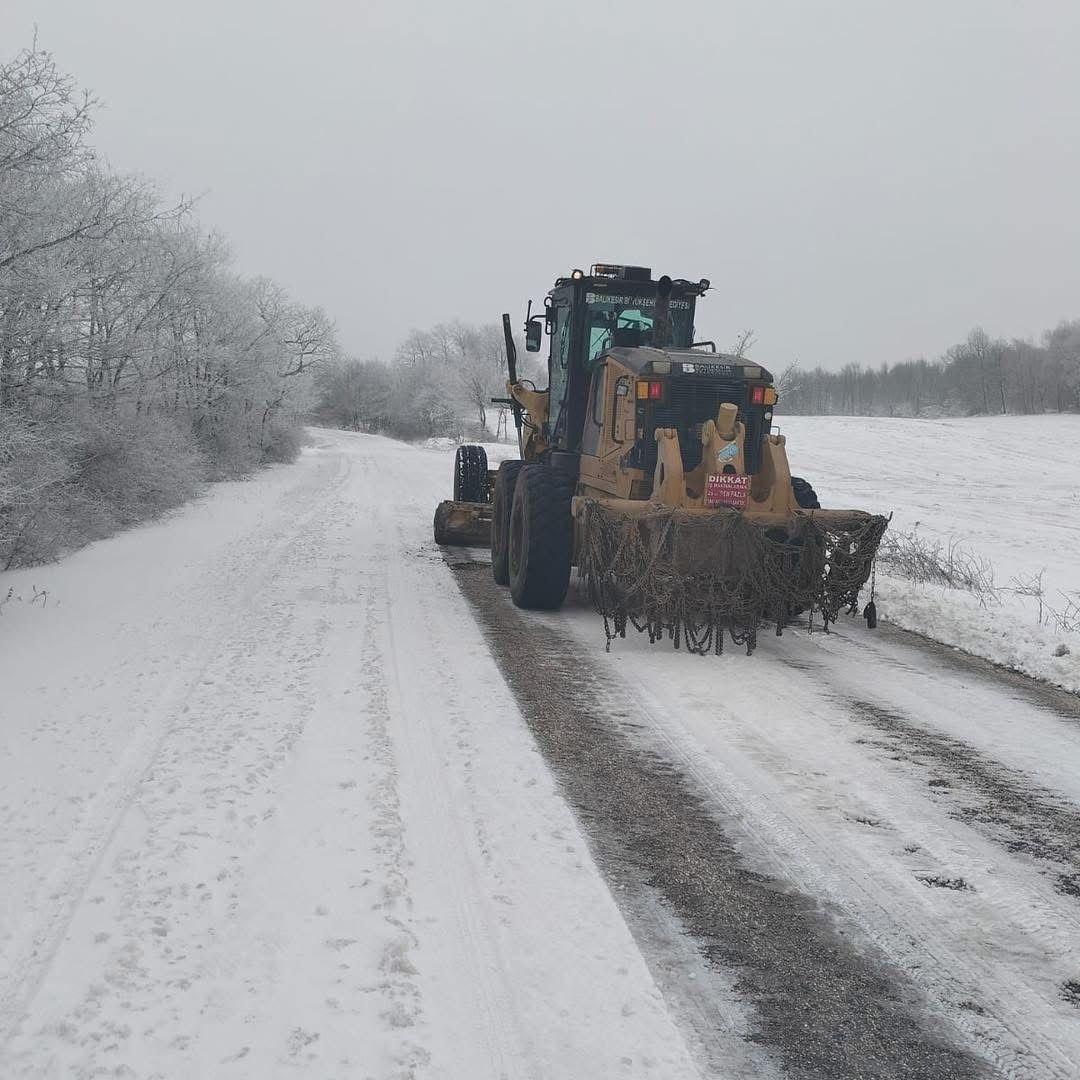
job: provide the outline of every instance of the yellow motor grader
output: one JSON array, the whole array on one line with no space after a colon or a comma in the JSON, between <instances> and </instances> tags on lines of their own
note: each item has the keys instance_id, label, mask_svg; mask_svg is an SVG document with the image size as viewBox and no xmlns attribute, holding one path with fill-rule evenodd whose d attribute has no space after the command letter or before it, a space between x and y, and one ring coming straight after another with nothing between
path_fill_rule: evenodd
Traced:
<instances>
[{"instance_id":1,"label":"yellow motor grader","mask_svg":"<svg viewBox=\"0 0 1080 1080\"><path fill-rule=\"evenodd\" d=\"M526 314L526 349L539 352L546 332L550 340L547 390L519 379L510 318L504 314L510 397L495 400L513 409L521 457L489 471L482 446L459 447L455 462L454 499L438 505L434 538L441 544L490 544L493 576L522 608L555 609L564 603L573 566L588 597L603 616L608 642L632 625L656 640L666 636L696 652L721 651L725 635L752 652L762 623L773 621L778 633L797 612L818 613L827 627L843 607L855 612L888 520L859 510L822 510L811 484L790 475L784 436L773 432L773 408L778 398L770 372L747 359L718 353L713 343L694 341L695 304L709 288L708 280L654 279L648 267L601 264L556 279L541 315ZM864 613L870 626L877 622L872 597Z\"/></svg>"}]
</instances>

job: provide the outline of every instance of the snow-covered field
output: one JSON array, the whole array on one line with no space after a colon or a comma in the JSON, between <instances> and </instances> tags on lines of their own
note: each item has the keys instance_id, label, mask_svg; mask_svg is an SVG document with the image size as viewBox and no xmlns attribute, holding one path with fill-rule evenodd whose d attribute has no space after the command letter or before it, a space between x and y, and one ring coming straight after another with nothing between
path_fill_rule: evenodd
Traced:
<instances>
[{"instance_id":1,"label":"snow-covered field","mask_svg":"<svg viewBox=\"0 0 1080 1080\"><path fill-rule=\"evenodd\" d=\"M17 597L0 614L3 674L0 743L0 1076L470 1078L756 1077L780 1074L769 1045L754 1046L755 1007L730 973L711 971L697 958L657 961L613 895L448 564L430 538L433 505L448 494L452 450L411 447L368 436L320 431L300 462L212 492L166 521L99 543L54 566L3 575ZM1080 982L1076 822L1080 821L1080 724L928 651L845 621L834 634L764 636L754 657L694 658L633 636L605 653L599 621L573 597L563 613L515 617L553 632L598 680L592 711L690 781L727 824L752 867L824 905L857 947L888 962L926 996L939 1021L998 1075L1066 1080L1080 1074L1080 1015L1061 989ZM795 471L813 480L825 504L895 510L899 526L958 536L993 561L999 579L1044 568L1055 589L1080 588L1072 558L1079 521L1068 496L1080 482L1075 417L1025 421L785 421ZM902 622L911 590L886 582L882 606ZM926 597L927 612L953 612L939 594ZM994 473L997 446L1008 446L1008 461Z\"/></svg>"},{"instance_id":2,"label":"snow-covered field","mask_svg":"<svg viewBox=\"0 0 1080 1080\"><path fill-rule=\"evenodd\" d=\"M778 417L794 472L814 483L823 506L860 508L894 514L892 527L946 544L954 540L992 566L994 583L1001 591L999 601L980 599L966 592L914 584L882 574L878 579L881 614L904 627L1080 693L1080 631L1068 632L1053 624L1034 598L1009 591L1021 580L1041 575L1047 606L1062 612L1071 600L1080 605L1080 415L929 420L832 417ZM1070 653L1053 655L1064 645Z\"/></svg>"}]
</instances>

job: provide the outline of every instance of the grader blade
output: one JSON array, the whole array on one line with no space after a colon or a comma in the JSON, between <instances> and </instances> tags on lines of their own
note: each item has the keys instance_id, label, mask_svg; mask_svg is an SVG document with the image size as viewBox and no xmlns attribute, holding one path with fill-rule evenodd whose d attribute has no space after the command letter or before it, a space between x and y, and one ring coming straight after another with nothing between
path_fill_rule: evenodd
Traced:
<instances>
[{"instance_id":1,"label":"grader blade","mask_svg":"<svg viewBox=\"0 0 1080 1080\"><path fill-rule=\"evenodd\" d=\"M484 503L444 501L438 505L434 518L434 539L438 545L486 547L490 545L492 514L492 505Z\"/></svg>"},{"instance_id":2,"label":"grader blade","mask_svg":"<svg viewBox=\"0 0 1080 1080\"><path fill-rule=\"evenodd\" d=\"M752 653L762 622L773 621L779 633L794 611L818 612L826 628L844 607L856 611L860 592L868 579L888 519L858 511L818 511L753 518L728 508L681 508L603 499L586 500L578 521L581 534L580 581L604 622L607 639L625 635L628 623L655 642L665 636L694 653L722 652L724 636Z\"/></svg>"}]
</instances>

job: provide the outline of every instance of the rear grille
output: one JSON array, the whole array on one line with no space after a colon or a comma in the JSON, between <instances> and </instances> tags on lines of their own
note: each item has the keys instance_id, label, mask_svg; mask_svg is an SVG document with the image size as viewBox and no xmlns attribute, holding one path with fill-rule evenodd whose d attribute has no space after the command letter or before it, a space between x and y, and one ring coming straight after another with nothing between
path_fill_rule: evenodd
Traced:
<instances>
[{"instance_id":1,"label":"rear grille","mask_svg":"<svg viewBox=\"0 0 1080 1080\"><path fill-rule=\"evenodd\" d=\"M735 403L740 409L739 419L746 425L745 458L748 473L755 473L760 467L764 422L761 409L753 409L748 416L745 406L746 384L742 381L698 375L677 375L665 380L666 401L651 408L647 417L644 445L641 450L639 467L651 472L656 466L657 446L652 434L657 427L677 428L684 471L690 471L700 464L702 456L701 429L706 421L717 418L721 403Z\"/></svg>"}]
</instances>

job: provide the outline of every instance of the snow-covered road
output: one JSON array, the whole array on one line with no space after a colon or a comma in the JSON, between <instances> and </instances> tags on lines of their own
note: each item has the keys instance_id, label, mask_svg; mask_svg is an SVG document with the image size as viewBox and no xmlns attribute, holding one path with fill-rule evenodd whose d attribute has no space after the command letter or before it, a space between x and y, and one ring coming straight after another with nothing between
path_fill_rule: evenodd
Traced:
<instances>
[{"instance_id":1,"label":"snow-covered road","mask_svg":"<svg viewBox=\"0 0 1080 1080\"><path fill-rule=\"evenodd\" d=\"M431 511L448 486L448 455L363 436L321 432L298 464L218 489L170 520L94 546L55 566L4 577L24 601L4 608L0 756L0 1076L578 1078L645 1077L1080 1075L1080 708L889 632L872 637L854 621L834 634L763 636L754 657L697 658L629 638L603 653L603 630L578 602L555 616L517 613L466 552L447 561L430 540Z\"/></svg>"},{"instance_id":2,"label":"snow-covered road","mask_svg":"<svg viewBox=\"0 0 1080 1080\"><path fill-rule=\"evenodd\" d=\"M586 848L442 559L429 542L431 507L445 480L440 457L379 440L333 435L294 466L221 488L170 521L96 545L54 567L6 577L19 594L47 587L47 605L10 604L3 615L3 715L0 737L0 1076L271 1077L697 1077L685 1044Z\"/></svg>"},{"instance_id":3,"label":"snow-covered road","mask_svg":"<svg viewBox=\"0 0 1080 1080\"><path fill-rule=\"evenodd\" d=\"M604 731L664 765L650 780L659 785L672 769L681 777L678 800L700 800L738 848L743 865L826 907L844 939L891 970L892 987L902 995L918 990L925 1017L937 1016L970 1051L992 1064L992 1076L1069 1078L1080 1075L1080 774L1080 701L1056 694L1034 694L1017 679L889 633L870 636L856 620L830 636L787 630L782 640L764 635L753 658L735 657L702 665L634 636L601 652L593 615L580 607L555 616L517 613L499 597L489 601L486 574L467 586L480 612L494 611L503 637L515 621L559 635L542 667L550 671L564 649L575 680L590 680L582 713L602 716ZM847 976L810 956L800 934L789 934L797 915L762 917L753 882L728 886L743 900L740 910L711 912L702 940L737 936L741 911L753 932L783 938L805 957L780 988L742 976L741 987L763 1016L779 1001L788 1016L796 1017L811 985L840 986ZM666 807L651 826L637 828L639 866L688 925L701 922L701 900L686 903L684 886L668 866L657 867L646 849L668 831L672 808ZM863 1072L871 1046L855 1062L839 1056L819 1063L812 1076L960 1076L959 1069L916 1064L910 1074L895 1060L880 1071ZM856 1045L858 1000L832 1014L813 1044L819 1048L828 1031L846 1028L849 1047ZM800 1054L781 1032L775 1043L792 1067ZM578 813L595 815L593 793L583 792ZM826 1002L810 995L809 1007L819 1019ZM700 877L711 855L698 851ZM882 1040L899 1050L898 1030Z\"/></svg>"}]
</instances>

